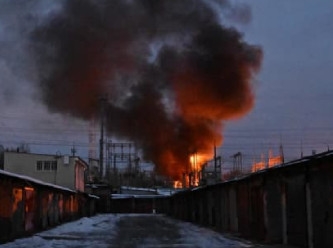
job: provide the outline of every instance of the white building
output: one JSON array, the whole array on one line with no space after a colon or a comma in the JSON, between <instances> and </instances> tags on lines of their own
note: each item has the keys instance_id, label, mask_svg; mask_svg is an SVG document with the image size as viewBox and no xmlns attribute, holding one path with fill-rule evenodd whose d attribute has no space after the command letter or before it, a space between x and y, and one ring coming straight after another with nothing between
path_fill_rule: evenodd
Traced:
<instances>
[{"instance_id":1,"label":"white building","mask_svg":"<svg viewBox=\"0 0 333 248\"><path fill-rule=\"evenodd\" d=\"M84 192L85 178L85 170L88 169L88 164L79 157L75 156L61 155L52 155L40 154L6 151L3 154L3 160L0 166L0 168L6 171L31 177L50 183L58 185L83 192Z\"/></svg>"}]
</instances>

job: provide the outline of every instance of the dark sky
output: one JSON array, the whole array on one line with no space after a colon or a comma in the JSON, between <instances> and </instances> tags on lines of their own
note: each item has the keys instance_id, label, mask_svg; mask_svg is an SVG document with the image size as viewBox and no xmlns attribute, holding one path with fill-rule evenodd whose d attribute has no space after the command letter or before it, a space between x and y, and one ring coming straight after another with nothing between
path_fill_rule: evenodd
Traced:
<instances>
[{"instance_id":1,"label":"dark sky","mask_svg":"<svg viewBox=\"0 0 333 248\"><path fill-rule=\"evenodd\" d=\"M224 135L224 144L217 150L225 159L227 164L231 162L229 157L239 151L243 153L244 163L249 164L258 159L262 153L267 154L270 148L277 155L279 144L283 145L286 160L299 158L302 150L305 155L310 155L313 150L320 152L333 147L333 118L331 113L333 92L332 78L333 58L333 3L329 0L314 1L308 0L283 0L277 1L257 0L255 1L232 1L239 4L247 2L251 10L251 15L231 18L226 20L228 24L235 26L244 33L244 38L248 43L261 45L264 53L261 69L253 81L255 92L255 104L253 110L243 118L225 122ZM88 124L69 115L49 114L47 108L36 101L40 97L30 82L37 79L33 72L36 68L31 58L25 56L27 52L24 37L29 32L35 21L34 15L47 16L51 10L57 9L58 4L53 1L17 1L16 5L11 4L9 0L0 0L0 139L0 143L6 146L13 146L26 141L35 152L68 153L71 145L75 143L79 152L83 157L87 156L88 141L86 132ZM32 15L30 19L26 19L27 10Z\"/></svg>"},{"instance_id":2,"label":"dark sky","mask_svg":"<svg viewBox=\"0 0 333 248\"><path fill-rule=\"evenodd\" d=\"M309 0L303 1L271 1L260 0L251 2L252 20L248 25L241 27L247 40L261 44L264 50L264 58L262 68L256 83L256 104L252 112L243 119L228 124L225 136L225 147L221 149L226 153L239 145L239 150L244 152L245 161L250 162L255 157L257 162L263 152L267 155L269 148L277 155L279 144L283 145L285 155L287 160L299 158L303 149L303 155L310 155L313 150L321 152L333 147L332 131L333 123L331 112L333 105L332 99L333 93L333 32L333 6L331 0L315 2Z\"/></svg>"}]
</instances>

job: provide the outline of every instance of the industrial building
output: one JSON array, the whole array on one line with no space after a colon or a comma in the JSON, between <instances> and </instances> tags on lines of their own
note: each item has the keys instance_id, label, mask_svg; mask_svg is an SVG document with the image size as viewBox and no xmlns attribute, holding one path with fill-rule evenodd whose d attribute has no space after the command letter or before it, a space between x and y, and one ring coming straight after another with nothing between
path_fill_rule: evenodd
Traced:
<instances>
[{"instance_id":1,"label":"industrial building","mask_svg":"<svg viewBox=\"0 0 333 248\"><path fill-rule=\"evenodd\" d=\"M88 168L88 164L78 156L38 154L16 151L3 151L2 161L0 161L0 169L13 173L24 175L49 183L65 187L74 190L84 192L85 180L85 172Z\"/></svg>"}]
</instances>

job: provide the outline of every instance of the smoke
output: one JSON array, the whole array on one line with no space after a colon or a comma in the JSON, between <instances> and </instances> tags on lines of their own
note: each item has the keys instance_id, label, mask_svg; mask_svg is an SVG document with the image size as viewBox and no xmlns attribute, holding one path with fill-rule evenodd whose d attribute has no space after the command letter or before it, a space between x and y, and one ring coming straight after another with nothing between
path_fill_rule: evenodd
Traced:
<instances>
[{"instance_id":1,"label":"smoke","mask_svg":"<svg viewBox=\"0 0 333 248\"><path fill-rule=\"evenodd\" d=\"M214 144L220 145L222 141L221 131L225 120L239 117L250 111L254 103L251 81L260 67L263 51L258 47L247 44L240 33L234 29L220 24L218 16L213 7L204 0L186 0L176 1L162 0L92 1L72 0L63 2L61 7L41 19L30 35L30 46L38 71L38 86L41 91L43 100L51 112L65 113L84 119L95 117L100 111L100 97L107 97L105 109L108 133L114 136L133 140L142 148L145 158L155 163L157 171L177 179L188 169L189 155L194 152L210 154ZM250 15L244 7L239 11L227 1L215 1L227 15L234 12L249 17Z\"/></svg>"}]
</instances>

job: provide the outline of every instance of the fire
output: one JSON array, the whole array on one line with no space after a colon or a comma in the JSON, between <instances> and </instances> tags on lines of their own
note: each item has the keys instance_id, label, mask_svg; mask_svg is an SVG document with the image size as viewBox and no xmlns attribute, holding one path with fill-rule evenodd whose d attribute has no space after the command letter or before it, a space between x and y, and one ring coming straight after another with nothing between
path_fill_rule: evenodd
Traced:
<instances>
[{"instance_id":1,"label":"fire","mask_svg":"<svg viewBox=\"0 0 333 248\"><path fill-rule=\"evenodd\" d=\"M191 169L194 170L201 170L204 163L212 157L212 153L195 153L190 156L190 161Z\"/></svg>"},{"instance_id":2,"label":"fire","mask_svg":"<svg viewBox=\"0 0 333 248\"><path fill-rule=\"evenodd\" d=\"M190 186L198 186L199 182L198 172L200 171L199 167L201 167L202 163L202 156L196 153L192 155L191 154L189 161L190 159L190 168L191 166L189 177L190 175Z\"/></svg>"},{"instance_id":3,"label":"fire","mask_svg":"<svg viewBox=\"0 0 333 248\"><path fill-rule=\"evenodd\" d=\"M261 155L261 159L260 162L254 162L252 166L252 172L254 172L268 168L270 168L283 163L284 159L283 153L277 156L274 156L272 151L270 150L268 155L268 159L266 161L264 154Z\"/></svg>"},{"instance_id":4,"label":"fire","mask_svg":"<svg viewBox=\"0 0 333 248\"><path fill-rule=\"evenodd\" d=\"M189 175L190 186L197 186L199 185L200 177L200 172L202 169L202 168L206 161L207 161L212 157L212 153L195 153L191 155L189 159L190 164L190 168Z\"/></svg>"},{"instance_id":5,"label":"fire","mask_svg":"<svg viewBox=\"0 0 333 248\"><path fill-rule=\"evenodd\" d=\"M183 186L181 181L177 180L175 182L174 180L173 187L173 188L178 189L178 188L182 188L182 186Z\"/></svg>"},{"instance_id":6,"label":"fire","mask_svg":"<svg viewBox=\"0 0 333 248\"><path fill-rule=\"evenodd\" d=\"M190 160L191 170L197 171L195 170L199 169L197 168L199 160L198 162L198 160L199 156L196 154L190 156Z\"/></svg>"},{"instance_id":7,"label":"fire","mask_svg":"<svg viewBox=\"0 0 333 248\"><path fill-rule=\"evenodd\" d=\"M255 163L252 165L252 172L254 172L265 169L266 167L265 163L262 161Z\"/></svg>"},{"instance_id":8,"label":"fire","mask_svg":"<svg viewBox=\"0 0 333 248\"><path fill-rule=\"evenodd\" d=\"M270 149L269 154L268 167L270 168L283 163L283 155L275 156L273 156L273 153Z\"/></svg>"}]
</instances>

